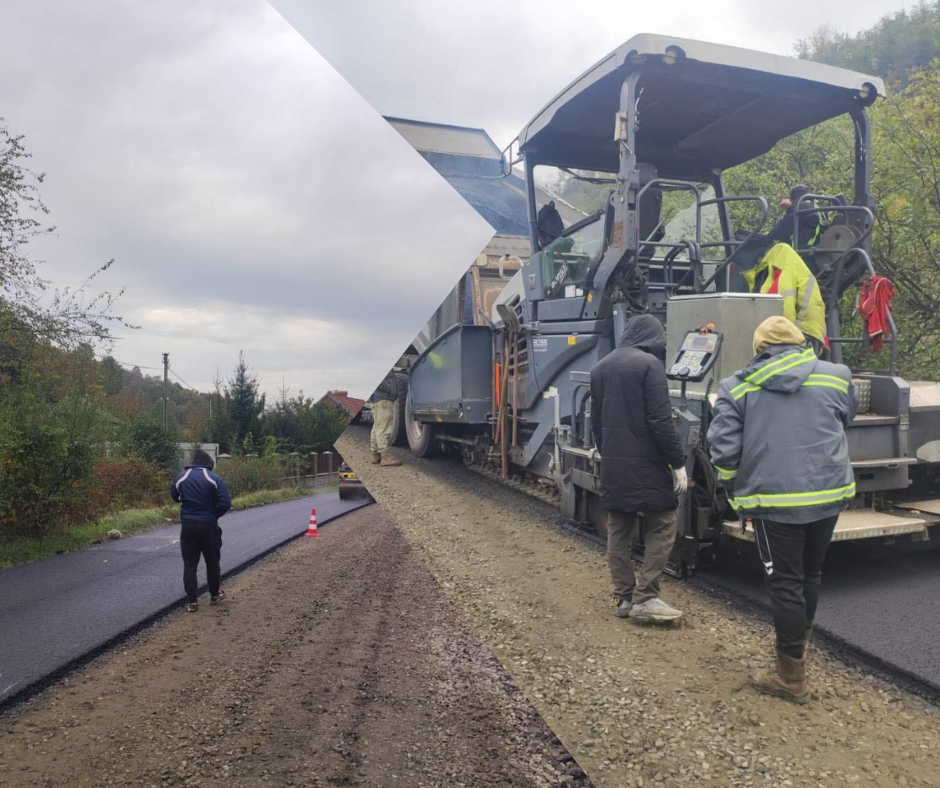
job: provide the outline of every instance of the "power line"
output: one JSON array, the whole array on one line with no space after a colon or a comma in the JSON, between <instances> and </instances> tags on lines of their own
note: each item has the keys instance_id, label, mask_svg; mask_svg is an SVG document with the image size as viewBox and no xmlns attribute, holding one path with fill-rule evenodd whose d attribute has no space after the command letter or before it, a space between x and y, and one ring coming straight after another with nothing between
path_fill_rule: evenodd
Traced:
<instances>
[{"instance_id":1,"label":"power line","mask_svg":"<svg viewBox=\"0 0 940 788\"><path fill-rule=\"evenodd\" d=\"M171 374L187 387L193 391L200 394L206 392L201 392L193 386L186 381L180 376L171 368L169 370Z\"/></svg>"}]
</instances>

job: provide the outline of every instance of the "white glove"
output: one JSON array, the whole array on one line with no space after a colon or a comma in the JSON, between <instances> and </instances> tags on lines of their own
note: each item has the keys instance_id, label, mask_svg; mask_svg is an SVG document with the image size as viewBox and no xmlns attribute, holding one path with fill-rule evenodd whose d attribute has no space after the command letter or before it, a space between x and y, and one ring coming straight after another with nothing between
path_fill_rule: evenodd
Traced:
<instances>
[{"instance_id":1,"label":"white glove","mask_svg":"<svg viewBox=\"0 0 940 788\"><path fill-rule=\"evenodd\" d=\"M674 478L674 492L678 495L684 494L688 488L688 480L687 473L684 467L682 467L673 470Z\"/></svg>"}]
</instances>

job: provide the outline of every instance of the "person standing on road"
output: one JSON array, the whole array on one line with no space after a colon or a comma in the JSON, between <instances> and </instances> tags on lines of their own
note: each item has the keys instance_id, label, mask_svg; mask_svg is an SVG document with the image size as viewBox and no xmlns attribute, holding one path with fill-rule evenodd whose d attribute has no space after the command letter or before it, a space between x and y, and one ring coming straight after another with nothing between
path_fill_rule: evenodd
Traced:
<instances>
[{"instance_id":1,"label":"person standing on road","mask_svg":"<svg viewBox=\"0 0 940 788\"><path fill-rule=\"evenodd\" d=\"M371 436L372 463L388 467L398 466L402 463L388 453L394 424L395 407L400 394L397 375L392 369L379 385L373 396L373 425Z\"/></svg>"},{"instance_id":2,"label":"person standing on road","mask_svg":"<svg viewBox=\"0 0 940 788\"><path fill-rule=\"evenodd\" d=\"M220 560L222 541L222 531L217 521L228 512L231 506L230 496L223 479L212 471L214 464L210 454L198 448L194 453L192 461L174 480L171 489L171 496L174 501L181 504L181 528L180 543L184 566L184 587L188 601L188 612L198 611L197 590L197 570L201 555L205 562L211 605L217 605L224 595L220 587Z\"/></svg>"},{"instance_id":3,"label":"person standing on road","mask_svg":"<svg viewBox=\"0 0 940 788\"><path fill-rule=\"evenodd\" d=\"M818 604L823 560L841 511L855 495L855 483L845 430L855 416L857 399L849 368L817 359L812 349L804 347L804 336L790 320L779 316L766 319L754 333L753 348L755 357L747 368L721 382L708 437L713 465L741 522L751 519L772 605L777 655L775 669L750 669L748 680L758 691L803 704L811 699L805 669L805 652Z\"/></svg>"},{"instance_id":4,"label":"person standing on road","mask_svg":"<svg viewBox=\"0 0 940 788\"><path fill-rule=\"evenodd\" d=\"M684 451L672 419L672 411L664 365L666 338L662 323L651 315L638 315L629 320L620 346L598 363L591 372L592 424L595 444L601 455L600 498L607 517L608 556L617 616L649 621L672 621L683 614L660 599L661 578L676 539L678 495L685 492L688 486ZM631 557L634 534L642 512L644 527L644 562L635 575Z\"/></svg>"}]
</instances>

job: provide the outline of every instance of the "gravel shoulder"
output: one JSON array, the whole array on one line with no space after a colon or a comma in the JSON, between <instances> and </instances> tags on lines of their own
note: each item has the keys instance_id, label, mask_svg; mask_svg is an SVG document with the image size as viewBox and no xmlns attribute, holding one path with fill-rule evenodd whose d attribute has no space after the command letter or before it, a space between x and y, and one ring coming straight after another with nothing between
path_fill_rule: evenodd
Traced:
<instances>
[{"instance_id":1,"label":"gravel shoulder","mask_svg":"<svg viewBox=\"0 0 940 788\"><path fill-rule=\"evenodd\" d=\"M810 671L816 699L805 708L756 695L745 684L746 665L771 659L772 637L769 622L732 609L686 584L666 579L663 597L686 611L685 625L671 629L645 627L614 618L605 558L600 551L558 529L559 515L547 505L484 479L451 460L417 460L404 449L396 452L405 465L389 469L368 464L368 430L352 427L335 445L479 634L596 785L623 786L677 785L722 786L858 786L940 785L940 715L934 707L815 648L810 654Z\"/></svg>"},{"instance_id":2,"label":"gravel shoulder","mask_svg":"<svg viewBox=\"0 0 940 788\"><path fill-rule=\"evenodd\" d=\"M300 539L227 583L223 605L176 613L0 718L0 786L317 786L515 786L537 788L591 785L574 761L377 506L369 506L329 524L317 539Z\"/></svg>"}]
</instances>

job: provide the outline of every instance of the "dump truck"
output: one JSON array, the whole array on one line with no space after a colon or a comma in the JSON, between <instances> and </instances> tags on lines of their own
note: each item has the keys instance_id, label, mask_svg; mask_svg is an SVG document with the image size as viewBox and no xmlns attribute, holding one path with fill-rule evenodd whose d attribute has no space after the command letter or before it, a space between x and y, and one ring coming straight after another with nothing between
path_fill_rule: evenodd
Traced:
<instances>
[{"instance_id":1,"label":"dump truck","mask_svg":"<svg viewBox=\"0 0 940 788\"><path fill-rule=\"evenodd\" d=\"M633 37L578 77L535 115L505 152L504 173L523 168L530 253L486 309L478 301L479 319L456 321L423 346L409 367L404 422L411 452L422 457L445 451L460 453L469 464L547 494L575 524L604 539L607 529L599 501L599 472L603 459L591 438L590 370L619 343L626 323L635 314L652 314L664 322L667 335L667 372L677 428L687 451L690 490L679 499L679 533L668 571L684 577L731 539L753 540L753 532L739 523L709 461L706 434L720 381L749 363L753 330L767 317L784 314L782 296L751 294L741 272L758 262L753 252L769 218L769 195L727 194L723 172L768 152L781 139L843 114L853 125L854 195L804 194L793 205L793 239L813 216L826 230L812 248L797 248L813 272L826 301L830 360L842 363L844 347L864 340L842 334L838 304L875 271L870 256L875 204L871 191L871 135L866 109L885 94L881 79L813 62L676 37L646 34ZM925 538L940 516L936 482L940 468L940 383L904 380L897 374L896 331L892 320L888 370L852 369L861 405L847 433L858 493L840 520L834 540ZM589 192L596 210L576 222L553 221L538 185L562 182Z\"/></svg>"}]
</instances>

